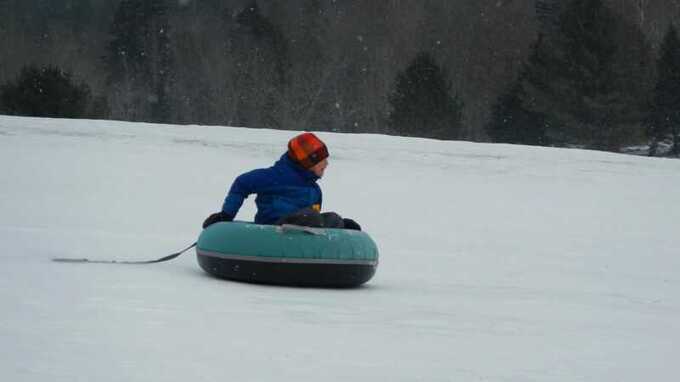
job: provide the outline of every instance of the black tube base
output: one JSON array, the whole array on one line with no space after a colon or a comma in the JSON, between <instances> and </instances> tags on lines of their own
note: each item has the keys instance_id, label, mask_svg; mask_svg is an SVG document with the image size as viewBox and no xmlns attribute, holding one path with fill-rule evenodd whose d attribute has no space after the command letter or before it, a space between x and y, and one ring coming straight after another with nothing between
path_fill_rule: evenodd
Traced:
<instances>
[{"instance_id":1,"label":"black tube base","mask_svg":"<svg viewBox=\"0 0 680 382\"><path fill-rule=\"evenodd\" d=\"M252 283L310 287L345 288L357 287L371 279L376 271L376 264L336 264L314 263L294 263L255 261L207 256L199 254L197 257L200 267L209 274L221 278Z\"/></svg>"}]
</instances>

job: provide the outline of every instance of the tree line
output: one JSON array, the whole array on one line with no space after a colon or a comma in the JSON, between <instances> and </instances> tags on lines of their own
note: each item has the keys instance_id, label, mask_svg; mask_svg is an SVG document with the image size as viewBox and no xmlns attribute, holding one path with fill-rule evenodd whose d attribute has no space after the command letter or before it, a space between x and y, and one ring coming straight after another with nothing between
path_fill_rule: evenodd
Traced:
<instances>
[{"instance_id":1,"label":"tree line","mask_svg":"<svg viewBox=\"0 0 680 382\"><path fill-rule=\"evenodd\" d=\"M649 155L680 153L680 43L671 19L680 15L680 6L671 0L634 0L424 1L390 0L381 1L301 0L280 1L250 0L0 0L0 112L9 114L177 123L215 124L261 128L383 133L437 138L591 148L616 151L627 145L649 143Z\"/></svg>"}]
</instances>

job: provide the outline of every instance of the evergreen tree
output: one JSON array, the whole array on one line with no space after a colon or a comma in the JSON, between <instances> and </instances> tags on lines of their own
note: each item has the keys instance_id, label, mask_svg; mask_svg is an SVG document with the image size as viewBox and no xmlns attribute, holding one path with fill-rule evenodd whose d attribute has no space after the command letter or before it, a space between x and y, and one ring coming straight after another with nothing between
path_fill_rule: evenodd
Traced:
<instances>
[{"instance_id":1,"label":"evergreen tree","mask_svg":"<svg viewBox=\"0 0 680 382\"><path fill-rule=\"evenodd\" d=\"M255 38L256 42L270 50L273 54L272 57L275 62L275 68L276 80L278 84L284 84L286 80L287 63L287 51L288 49L286 40L282 33L261 12L256 0L254 0L237 15L237 21L244 32Z\"/></svg>"},{"instance_id":2,"label":"evergreen tree","mask_svg":"<svg viewBox=\"0 0 680 382\"><path fill-rule=\"evenodd\" d=\"M332 73L330 55L324 48L328 39L328 27L330 20L321 0L302 0L298 10L294 14L294 27L290 36L290 50L291 62L289 76L290 80L287 84L286 108L288 112L288 124L307 130L319 130L333 125L336 97L329 92L330 84L329 78Z\"/></svg>"},{"instance_id":3,"label":"evergreen tree","mask_svg":"<svg viewBox=\"0 0 680 382\"><path fill-rule=\"evenodd\" d=\"M170 90L173 84L173 62L169 36L168 8L164 0L122 0L117 8L111 28L112 39L107 46L108 53L105 59L109 72L110 96L114 117L135 120L150 120L156 122L164 122L170 120Z\"/></svg>"},{"instance_id":4,"label":"evergreen tree","mask_svg":"<svg viewBox=\"0 0 680 382\"><path fill-rule=\"evenodd\" d=\"M650 151L650 155L655 155L658 147L658 142L663 140L670 134L674 143L670 152L676 156L680 155L680 42L676 28L672 24L665 35L657 62L657 68L658 78L654 92L652 108L648 120L648 133L652 142Z\"/></svg>"},{"instance_id":5,"label":"evergreen tree","mask_svg":"<svg viewBox=\"0 0 680 382\"><path fill-rule=\"evenodd\" d=\"M444 72L428 53L419 53L405 70L397 75L395 89L388 99L392 109L388 121L389 127L395 132L408 136L418 136L445 139L458 139L461 122L463 105L457 96L451 96L451 86Z\"/></svg>"},{"instance_id":6,"label":"evergreen tree","mask_svg":"<svg viewBox=\"0 0 680 382\"><path fill-rule=\"evenodd\" d=\"M151 117L153 121L160 122L170 122L174 120L172 113L172 93L175 89L174 59L170 39L169 10L164 0L156 0L150 2L150 8L149 12L152 16L150 21L148 31L151 55L150 64L151 80L150 86L153 92L156 96L155 101L151 103Z\"/></svg>"},{"instance_id":7,"label":"evergreen tree","mask_svg":"<svg viewBox=\"0 0 680 382\"><path fill-rule=\"evenodd\" d=\"M262 14L256 0L252 2L236 15L236 29L231 32L230 54L235 61L236 67L232 84L234 92L237 98L235 107L236 111L236 118L235 123L241 126L247 126L261 128L282 128L286 127L283 123L285 88L287 81L288 65L287 42L281 31L266 17Z\"/></svg>"},{"instance_id":8,"label":"evergreen tree","mask_svg":"<svg viewBox=\"0 0 680 382\"><path fill-rule=\"evenodd\" d=\"M552 33L559 25L559 17L561 6L561 0L536 0L534 6L539 25L540 33Z\"/></svg>"},{"instance_id":9,"label":"evergreen tree","mask_svg":"<svg viewBox=\"0 0 680 382\"><path fill-rule=\"evenodd\" d=\"M510 89L499 97L492 109L492 114L489 122L486 126L486 132L494 142L519 144L534 145L546 145L549 143L546 136L546 126L547 122L545 116L541 113L525 109L521 99L525 97L522 85L518 82L512 85Z\"/></svg>"},{"instance_id":10,"label":"evergreen tree","mask_svg":"<svg viewBox=\"0 0 680 382\"><path fill-rule=\"evenodd\" d=\"M522 80L523 93L521 102L526 109L545 114L550 128L546 133L552 141L559 144L573 144L602 149L617 150L629 131L625 128L640 121L646 92L644 65L648 51L640 30L633 28L611 12L600 0L571 0L559 17L559 27L551 34L541 34L534 45L526 66L526 74Z\"/></svg>"},{"instance_id":11,"label":"evergreen tree","mask_svg":"<svg viewBox=\"0 0 680 382\"><path fill-rule=\"evenodd\" d=\"M23 68L15 82L8 82L0 88L0 101L4 113L15 115L46 117L53 117L76 118L84 116L90 101L91 96L90 87L83 83L75 83L71 73L64 71L57 67L52 66L40 68L33 66L28 66Z\"/></svg>"}]
</instances>

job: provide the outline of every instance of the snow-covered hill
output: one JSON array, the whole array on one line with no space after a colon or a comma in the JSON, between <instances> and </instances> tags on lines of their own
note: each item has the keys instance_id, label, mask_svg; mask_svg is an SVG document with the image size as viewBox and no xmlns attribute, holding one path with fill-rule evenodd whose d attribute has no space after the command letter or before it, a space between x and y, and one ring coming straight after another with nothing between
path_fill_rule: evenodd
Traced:
<instances>
[{"instance_id":1,"label":"snow-covered hill","mask_svg":"<svg viewBox=\"0 0 680 382\"><path fill-rule=\"evenodd\" d=\"M248 285L206 277L190 253L168 263L140 266L52 263L50 257L145 259L161 257L196 240L203 218L218 209L233 177L248 169L268 166L280 156L293 132L218 127L176 126L94 121L0 117L0 364L0 380L16 382L103 381L623 381L674 380L680 377L677 360L680 338L680 161L648 158L589 151L439 141L370 135L318 134L330 146L331 162L322 183L325 207L357 220L379 245L382 261L373 280L363 288L351 290L306 289ZM252 219L255 209L250 199L237 218Z\"/></svg>"}]
</instances>

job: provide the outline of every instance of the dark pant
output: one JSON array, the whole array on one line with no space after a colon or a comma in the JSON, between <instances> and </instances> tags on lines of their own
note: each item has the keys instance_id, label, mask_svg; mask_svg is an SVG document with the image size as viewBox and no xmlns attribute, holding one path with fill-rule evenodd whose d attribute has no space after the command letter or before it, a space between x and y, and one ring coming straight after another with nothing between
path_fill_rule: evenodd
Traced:
<instances>
[{"instance_id":1,"label":"dark pant","mask_svg":"<svg viewBox=\"0 0 680 382\"><path fill-rule=\"evenodd\" d=\"M361 230L358 224L350 219L343 219L341 216L334 212L330 212L320 213L311 208L305 208L289 215L283 217L276 222L277 225L289 224L312 227L327 228L343 228Z\"/></svg>"}]
</instances>

